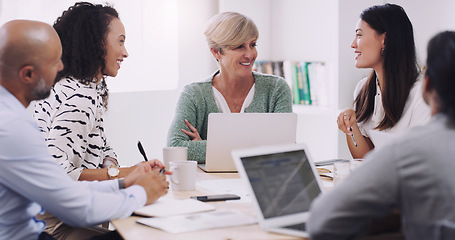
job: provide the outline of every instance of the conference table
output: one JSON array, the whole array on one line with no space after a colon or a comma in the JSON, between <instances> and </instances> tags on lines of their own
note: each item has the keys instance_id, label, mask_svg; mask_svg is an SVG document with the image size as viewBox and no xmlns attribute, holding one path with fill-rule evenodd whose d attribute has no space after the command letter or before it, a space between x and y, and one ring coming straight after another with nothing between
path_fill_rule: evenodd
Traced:
<instances>
[{"instance_id":1,"label":"conference table","mask_svg":"<svg viewBox=\"0 0 455 240\"><path fill-rule=\"evenodd\" d=\"M194 239L201 240L208 239L213 240L220 239L227 240L256 239L272 239L276 240L299 239L306 239L292 236L277 234L262 230L256 222L256 224L233 227L221 228L174 234L166 232L162 230L143 225L136 222L142 216L133 216L124 219L114 220L111 222L115 228L124 239L128 240L157 239L174 239L178 240L185 239ZM217 210L236 210L255 217L255 213L251 201L234 200L230 201L211 202L208 204L213 204ZM214 194L214 192L197 184L195 191L173 191L171 188L165 197L177 199L187 199L192 196ZM210 180L233 179L239 179L238 173L206 173L198 168L197 173L197 183Z\"/></svg>"}]
</instances>

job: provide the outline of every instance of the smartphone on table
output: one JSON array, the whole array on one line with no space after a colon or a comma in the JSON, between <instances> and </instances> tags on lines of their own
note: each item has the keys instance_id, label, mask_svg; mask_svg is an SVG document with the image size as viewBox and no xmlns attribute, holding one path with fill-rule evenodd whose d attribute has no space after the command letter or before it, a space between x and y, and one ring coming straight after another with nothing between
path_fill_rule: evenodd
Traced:
<instances>
[{"instance_id":1,"label":"smartphone on table","mask_svg":"<svg viewBox=\"0 0 455 240\"><path fill-rule=\"evenodd\" d=\"M190 198L195 199L203 202L220 201L232 200L236 200L240 199L240 196L233 194L218 194L214 195L196 196L194 196Z\"/></svg>"}]
</instances>

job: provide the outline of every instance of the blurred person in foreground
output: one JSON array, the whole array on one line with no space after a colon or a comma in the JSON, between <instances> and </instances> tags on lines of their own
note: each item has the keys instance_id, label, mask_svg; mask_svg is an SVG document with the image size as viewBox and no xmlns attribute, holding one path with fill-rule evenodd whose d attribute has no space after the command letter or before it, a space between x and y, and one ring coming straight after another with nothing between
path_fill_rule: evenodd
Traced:
<instances>
[{"instance_id":1,"label":"blurred person in foreground","mask_svg":"<svg viewBox=\"0 0 455 240\"><path fill-rule=\"evenodd\" d=\"M427 124L413 128L404 135L394 140L379 150L374 151L365 158L366 163L356 170L338 186L328 193L317 198L311 208L311 214L307 227L312 239L354 239L367 233L373 227L372 220L383 217L398 209L401 214L401 218L403 229L406 239L454 239L455 235L455 177L453 173L455 169L455 74L453 67L455 63L455 32L442 32L431 39L428 45L427 67L422 88L424 101L430 106L432 118Z\"/></svg>"}]
</instances>

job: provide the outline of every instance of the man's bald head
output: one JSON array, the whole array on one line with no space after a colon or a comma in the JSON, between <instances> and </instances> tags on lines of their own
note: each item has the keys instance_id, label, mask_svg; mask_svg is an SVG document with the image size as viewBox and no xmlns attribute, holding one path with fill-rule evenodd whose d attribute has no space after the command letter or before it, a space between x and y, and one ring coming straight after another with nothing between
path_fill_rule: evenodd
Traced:
<instances>
[{"instance_id":1,"label":"man's bald head","mask_svg":"<svg viewBox=\"0 0 455 240\"><path fill-rule=\"evenodd\" d=\"M0 50L0 68L6 65L14 70L17 70L25 65L29 65L38 66L45 59L49 52L50 46L60 45L60 41L58 36L54 29L49 25L43 22L26 20L14 20L4 24L0 29Z\"/></svg>"},{"instance_id":2,"label":"man's bald head","mask_svg":"<svg viewBox=\"0 0 455 240\"><path fill-rule=\"evenodd\" d=\"M47 24L42 22L26 20L14 20L4 24L0 29L0 84L4 87L26 106L32 101L45 98L49 95L53 83L58 71L63 69L61 58L62 49L59 37L54 28Z\"/></svg>"}]
</instances>

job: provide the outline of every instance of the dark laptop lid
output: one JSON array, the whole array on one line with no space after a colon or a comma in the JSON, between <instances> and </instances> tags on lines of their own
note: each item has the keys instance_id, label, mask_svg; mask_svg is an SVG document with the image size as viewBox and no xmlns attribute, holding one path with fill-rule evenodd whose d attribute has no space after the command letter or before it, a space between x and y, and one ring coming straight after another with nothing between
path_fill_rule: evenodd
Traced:
<instances>
[{"instance_id":1,"label":"dark laptop lid","mask_svg":"<svg viewBox=\"0 0 455 240\"><path fill-rule=\"evenodd\" d=\"M304 149L281 152L271 153L240 157L242 163L260 208L263 214L264 219L294 214L308 211L312 201L322 192Z\"/></svg>"}]
</instances>

